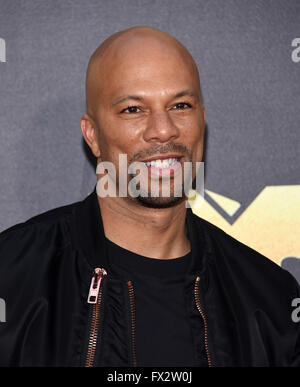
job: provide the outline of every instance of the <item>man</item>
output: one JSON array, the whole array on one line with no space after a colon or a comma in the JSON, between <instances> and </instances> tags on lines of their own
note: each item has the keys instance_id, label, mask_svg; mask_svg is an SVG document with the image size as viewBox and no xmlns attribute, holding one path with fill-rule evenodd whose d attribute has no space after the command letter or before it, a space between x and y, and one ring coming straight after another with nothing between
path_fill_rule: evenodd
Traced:
<instances>
[{"instance_id":1,"label":"man","mask_svg":"<svg viewBox=\"0 0 300 387\"><path fill-rule=\"evenodd\" d=\"M205 119L205 111L202 103L197 66L188 51L175 39L162 31L148 27L135 27L113 34L95 51L89 63L86 82L87 113L81 119L82 134L97 160L97 164L110 163L116 167L116 179L106 168L97 170L97 187L84 201L49 211L3 232L0 237L0 295L6 302L7 322L0 324L0 364L6 366L171 366L300 366L300 327L292 319L292 300L299 296L299 287L291 275L258 253L235 240L213 225L195 216L186 205L186 196L183 191L184 179L177 171L190 162L194 167L202 159ZM120 155L126 155L128 166L135 162L140 165L142 178L138 185L138 195L120 195ZM103 192L113 181L116 185L116 195L104 196ZM158 184L158 194L152 195L151 184ZM170 195L163 195L163 189L168 182ZM126 178L126 183L138 174L132 172ZM175 176L180 176L181 186L176 185ZM192 168L192 177L196 179L196 169Z\"/></svg>"}]
</instances>

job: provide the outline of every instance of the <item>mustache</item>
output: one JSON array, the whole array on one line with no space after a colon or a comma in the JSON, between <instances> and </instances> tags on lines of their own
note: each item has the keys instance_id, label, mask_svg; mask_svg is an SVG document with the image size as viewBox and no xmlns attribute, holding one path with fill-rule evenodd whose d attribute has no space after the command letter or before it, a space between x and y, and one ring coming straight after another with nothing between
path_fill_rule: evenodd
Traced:
<instances>
[{"instance_id":1,"label":"mustache","mask_svg":"<svg viewBox=\"0 0 300 387\"><path fill-rule=\"evenodd\" d=\"M139 151L132 156L129 161L130 163L139 160L156 155L157 154L163 154L173 152L182 154L187 156L188 160L192 160L192 154L191 152L185 145L177 143L167 143L169 144L162 145L158 144L151 148L151 149Z\"/></svg>"}]
</instances>

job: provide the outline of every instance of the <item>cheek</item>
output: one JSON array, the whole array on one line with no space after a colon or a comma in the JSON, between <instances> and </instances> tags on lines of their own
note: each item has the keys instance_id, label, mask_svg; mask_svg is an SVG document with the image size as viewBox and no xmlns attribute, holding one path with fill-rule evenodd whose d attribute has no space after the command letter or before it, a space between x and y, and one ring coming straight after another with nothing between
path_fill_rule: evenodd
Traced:
<instances>
[{"instance_id":1,"label":"cheek","mask_svg":"<svg viewBox=\"0 0 300 387\"><path fill-rule=\"evenodd\" d=\"M201 161L202 159L203 154L204 134L204 129L198 125L199 126L195 126L189 130L184 133L184 140L185 144L191 151L192 155L192 159L195 161Z\"/></svg>"},{"instance_id":2,"label":"cheek","mask_svg":"<svg viewBox=\"0 0 300 387\"><path fill-rule=\"evenodd\" d=\"M201 147L201 146L203 142L203 134L204 132L202 128L199 124L194 124L182 130L182 136L181 136L186 145L191 149L196 149L197 147Z\"/></svg>"},{"instance_id":3,"label":"cheek","mask_svg":"<svg viewBox=\"0 0 300 387\"><path fill-rule=\"evenodd\" d=\"M102 160L113 161L111 162L118 163L119 158L119 154L127 154L129 159L135 149L139 149L140 131L137 134L137 131L131 128L125 127L127 126L123 124L121 128L119 123L117 127L115 123L113 123L109 126L102 127L101 133L99 137L99 146L102 156Z\"/></svg>"},{"instance_id":4,"label":"cheek","mask_svg":"<svg viewBox=\"0 0 300 387\"><path fill-rule=\"evenodd\" d=\"M192 143L194 143L201 140L204 130L204 123L202 114L198 111L194 111L189 115L185 117L182 118L181 122L176 123L180 130L183 136L183 138L185 138Z\"/></svg>"}]
</instances>

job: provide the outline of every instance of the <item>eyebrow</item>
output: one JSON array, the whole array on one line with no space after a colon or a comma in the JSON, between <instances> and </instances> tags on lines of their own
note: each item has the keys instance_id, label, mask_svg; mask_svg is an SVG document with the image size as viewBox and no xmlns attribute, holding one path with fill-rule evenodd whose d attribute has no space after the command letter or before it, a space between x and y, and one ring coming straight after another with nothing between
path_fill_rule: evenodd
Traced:
<instances>
[{"instance_id":1,"label":"eyebrow","mask_svg":"<svg viewBox=\"0 0 300 387\"><path fill-rule=\"evenodd\" d=\"M126 101L127 100L131 100L142 101L144 98L140 96L136 95L126 95L121 97L120 97L112 103L112 106L114 106L121 103ZM173 99L181 97L186 96L196 97L195 93L191 90L187 89L179 92L172 97Z\"/></svg>"}]
</instances>

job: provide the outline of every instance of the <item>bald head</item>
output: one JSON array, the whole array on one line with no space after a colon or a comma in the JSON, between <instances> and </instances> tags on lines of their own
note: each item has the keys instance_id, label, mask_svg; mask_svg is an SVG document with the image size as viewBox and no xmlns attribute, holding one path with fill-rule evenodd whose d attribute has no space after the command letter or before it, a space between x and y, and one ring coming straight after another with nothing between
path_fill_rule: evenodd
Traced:
<instances>
[{"instance_id":1,"label":"bald head","mask_svg":"<svg viewBox=\"0 0 300 387\"><path fill-rule=\"evenodd\" d=\"M170 35L160 30L146 26L138 26L117 32L105 40L95 51L91 57L88 66L86 80L86 96L87 112L91 117L95 117L97 109L101 103L101 99L105 98L116 73L122 71L122 68L127 68L134 63L135 65L139 62L160 61L167 64L166 60L178 61L178 66L186 66L195 80L199 95L199 101L201 98L199 76L197 66L188 50L178 41Z\"/></svg>"}]
</instances>

